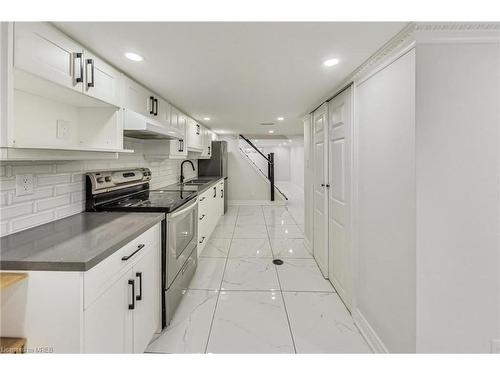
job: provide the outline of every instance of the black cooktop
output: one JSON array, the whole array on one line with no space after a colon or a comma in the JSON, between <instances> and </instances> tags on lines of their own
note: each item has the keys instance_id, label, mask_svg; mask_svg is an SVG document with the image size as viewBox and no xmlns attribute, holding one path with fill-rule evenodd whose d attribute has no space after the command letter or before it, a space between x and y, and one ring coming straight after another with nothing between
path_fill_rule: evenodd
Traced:
<instances>
[{"instance_id":1,"label":"black cooktop","mask_svg":"<svg viewBox=\"0 0 500 375\"><path fill-rule=\"evenodd\" d=\"M128 196L99 206L99 210L106 211L151 212L164 212L168 213L173 211L187 202L196 196L196 193L192 191L178 191L156 190L147 190L139 193Z\"/></svg>"}]
</instances>

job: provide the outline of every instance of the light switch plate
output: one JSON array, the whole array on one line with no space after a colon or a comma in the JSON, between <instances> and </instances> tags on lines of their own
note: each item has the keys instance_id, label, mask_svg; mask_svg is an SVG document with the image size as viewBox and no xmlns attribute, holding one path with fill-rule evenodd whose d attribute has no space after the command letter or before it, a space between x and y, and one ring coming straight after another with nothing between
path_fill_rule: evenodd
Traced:
<instances>
[{"instance_id":1,"label":"light switch plate","mask_svg":"<svg viewBox=\"0 0 500 375\"><path fill-rule=\"evenodd\" d=\"M33 175L16 175L16 196L20 196L33 194L34 190L34 180Z\"/></svg>"}]
</instances>

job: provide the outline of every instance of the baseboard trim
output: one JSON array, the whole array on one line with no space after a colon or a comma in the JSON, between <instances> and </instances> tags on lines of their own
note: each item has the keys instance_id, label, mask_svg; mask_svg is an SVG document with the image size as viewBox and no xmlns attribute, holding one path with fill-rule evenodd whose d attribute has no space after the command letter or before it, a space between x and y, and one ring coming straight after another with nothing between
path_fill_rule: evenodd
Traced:
<instances>
[{"instance_id":1,"label":"baseboard trim","mask_svg":"<svg viewBox=\"0 0 500 375\"><path fill-rule=\"evenodd\" d=\"M376 333L362 313L360 312L358 308L354 308L352 314L353 320L370 347L374 353L389 353L388 349L385 346L382 341Z\"/></svg>"},{"instance_id":2,"label":"baseboard trim","mask_svg":"<svg viewBox=\"0 0 500 375\"><path fill-rule=\"evenodd\" d=\"M273 202L265 200L229 200L227 205L271 205L282 206L286 205L286 201L275 201Z\"/></svg>"}]
</instances>

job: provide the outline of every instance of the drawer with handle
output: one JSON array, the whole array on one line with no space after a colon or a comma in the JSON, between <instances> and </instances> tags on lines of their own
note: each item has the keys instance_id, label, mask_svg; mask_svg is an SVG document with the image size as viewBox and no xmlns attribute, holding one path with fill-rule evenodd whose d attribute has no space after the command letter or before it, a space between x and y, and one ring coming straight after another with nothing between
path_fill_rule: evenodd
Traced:
<instances>
[{"instance_id":1,"label":"drawer with handle","mask_svg":"<svg viewBox=\"0 0 500 375\"><path fill-rule=\"evenodd\" d=\"M121 248L104 260L88 271L84 273L84 308L86 308L124 273L129 269L150 250L159 247L160 239L160 222Z\"/></svg>"}]
</instances>

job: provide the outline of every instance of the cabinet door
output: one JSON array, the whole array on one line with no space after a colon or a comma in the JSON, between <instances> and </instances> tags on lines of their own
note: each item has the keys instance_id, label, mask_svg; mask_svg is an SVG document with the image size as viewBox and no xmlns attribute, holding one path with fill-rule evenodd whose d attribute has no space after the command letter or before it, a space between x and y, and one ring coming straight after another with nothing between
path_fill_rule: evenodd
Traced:
<instances>
[{"instance_id":1,"label":"cabinet door","mask_svg":"<svg viewBox=\"0 0 500 375\"><path fill-rule=\"evenodd\" d=\"M85 81L84 92L88 95L120 107L120 91L121 87L120 82L122 75L121 73L105 62L88 51L84 51Z\"/></svg>"},{"instance_id":2,"label":"cabinet door","mask_svg":"<svg viewBox=\"0 0 500 375\"><path fill-rule=\"evenodd\" d=\"M158 98L155 96L156 101L154 115L158 121L167 127L170 126L171 122L171 105L167 102L161 98Z\"/></svg>"},{"instance_id":3,"label":"cabinet door","mask_svg":"<svg viewBox=\"0 0 500 375\"><path fill-rule=\"evenodd\" d=\"M218 214L217 221L224 213L224 193L225 195L224 188L224 181L222 181L218 184L219 186L219 190L218 195L219 199L218 200Z\"/></svg>"},{"instance_id":4,"label":"cabinet door","mask_svg":"<svg viewBox=\"0 0 500 375\"><path fill-rule=\"evenodd\" d=\"M25 71L76 91L82 92L83 88L84 74L84 65L83 48L54 27L47 23L42 22L26 23L15 23L14 30L14 67Z\"/></svg>"},{"instance_id":5,"label":"cabinet door","mask_svg":"<svg viewBox=\"0 0 500 375\"><path fill-rule=\"evenodd\" d=\"M129 308L133 301L134 296L133 285L129 284L129 281L133 281L137 291L137 284L134 280L134 275L131 269L125 273L91 305L84 312L84 351L87 353L133 353L133 310Z\"/></svg>"},{"instance_id":6,"label":"cabinet door","mask_svg":"<svg viewBox=\"0 0 500 375\"><path fill-rule=\"evenodd\" d=\"M134 267L135 286L135 307L133 321L133 351L136 353L143 353L155 333L160 325L160 306L161 296L160 292L161 288L160 275L160 252L159 245L150 247L144 255Z\"/></svg>"},{"instance_id":7,"label":"cabinet door","mask_svg":"<svg viewBox=\"0 0 500 375\"><path fill-rule=\"evenodd\" d=\"M153 96L152 93L136 82L124 76L124 107L131 110L146 116L151 116L154 112L153 107L153 103L151 97Z\"/></svg>"},{"instance_id":8,"label":"cabinet door","mask_svg":"<svg viewBox=\"0 0 500 375\"><path fill-rule=\"evenodd\" d=\"M202 129L201 125L194 121L194 120L190 120L188 124L187 129L187 144L189 148L193 148L199 150L201 150L202 146L201 145L201 139Z\"/></svg>"}]
</instances>

